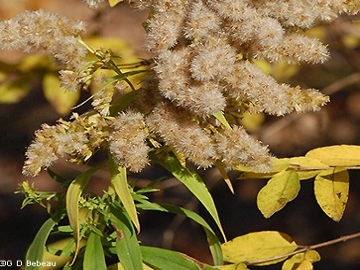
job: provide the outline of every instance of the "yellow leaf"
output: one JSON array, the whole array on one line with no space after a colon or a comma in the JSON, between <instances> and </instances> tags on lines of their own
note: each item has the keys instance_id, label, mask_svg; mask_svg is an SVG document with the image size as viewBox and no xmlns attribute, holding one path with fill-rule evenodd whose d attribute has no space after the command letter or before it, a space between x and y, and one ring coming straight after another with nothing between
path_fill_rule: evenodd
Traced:
<instances>
[{"instance_id":1,"label":"yellow leaf","mask_svg":"<svg viewBox=\"0 0 360 270\"><path fill-rule=\"evenodd\" d=\"M309 250L305 252L305 258L307 261L314 262L320 261L321 258L319 253L317 251L313 250Z\"/></svg>"},{"instance_id":2,"label":"yellow leaf","mask_svg":"<svg viewBox=\"0 0 360 270\"><path fill-rule=\"evenodd\" d=\"M302 180L312 178L316 176L320 171L320 170L329 169L330 167L319 160L314 158L300 156L302 157L297 157L289 158L288 161L291 165L297 172L299 176L299 179Z\"/></svg>"},{"instance_id":3,"label":"yellow leaf","mask_svg":"<svg viewBox=\"0 0 360 270\"><path fill-rule=\"evenodd\" d=\"M320 40L324 40L325 39L327 35L327 31L324 26L316 26L318 27L313 27L305 31L305 34L310 37L314 37L320 39Z\"/></svg>"},{"instance_id":4,"label":"yellow leaf","mask_svg":"<svg viewBox=\"0 0 360 270\"><path fill-rule=\"evenodd\" d=\"M71 260L71 255L75 250L75 243L73 238L67 238L55 242L50 244L47 246L48 250L63 250L67 249L69 253L65 254L58 254L56 255L47 251L46 250L42 259L44 261L50 261L56 263L57 270L58 269L62 267L70 260ZM85 246L87 242L85 239L81 239L79 246L81 248ZM51 270L55 268L50 266L48 267L44 266L40 268L42 269L40 270Z\"/></svg>"},{"instance_id":5,"label":"yellow leaf","mask_svg":"<svg viewBox=\"0 0 360 270\"><path fill-rule=\"evenodd\" d=\"M341 38L345 46L350 49L355 49L360 46L360 41L359 37L357 37L353 35L346 35Z\"/></svg>"},{"instance_id":6,"label":"yellow leaf","mask_svg":"<svg viewBox=\"0 0 360 270\"><path fill-rule=\"evenodd\" d=\"M81 246L80 245L81 241L80 228L81 223L80 221L84 218L80 214L79 207L79 203L81 195L91 176L99 168L93 167L78 176L72 181L67 190L66 197L66 209L70 225L74 232L74 236L76 241L75 249L75 253L73 259L73 263L77 256L79 250Z\"/></svg>"},{"instance_id":7,"label":"yellow leaf","mask_svg":"<svg viewBox=\"0 0 360 270\"><path fill-rule=\"evenodd\" d=\"M318 203L324 212L331 218L336 221L338 221L342 218L348 198L349 192L349 176L348 172L345 168L341 167L335 167L335 168L323 171L319 173L315 179L314 184L314 191L316 199Z\"/></svg>"},{"instance_id":8,"label":"yellow leaf","mask_svg":"<svg viewBox=\"0 0 360 270\"><path fill-rule=\"evenodd\" d=\"M337 145L335 146L331 146L319 148L314 149L308 152L305 156L307 157L314 158L319 160L323 163L330 166L341 166L343 167L356 166L360 165L360 146L354 145Z\"/></svg>"},{"instance_id":9,"label":"yellow leaf","mask_svg":"<svg viewBox=\"0 0 360 270\"><path fill-rule=\"evenodd\" d=\"M119 3L123 1L124 0L107 0L109 1L109 5L112 7L113 7Z\"/></svg>"},{"instance_id":10,"label":"yellow leaf","mask_svg":"<svg viewBox=\"0 0 360 270\"><path fill-rule=\"evenodd\" d=\"M19 102L22 98L28 94L31 85L31 81L27 78L19 78L14 80L5 82L0 84L0 103L14 103Z\"/></svg>"},{"instance_id":11,"label":"yellow leaf","mask_svg":"<svg viewBox=\"0 0 360 270\"><path fill-rule=\"evenodd\" d=\"M293 255L290 259L287 259L283 264L281 270L293 270L298 268L296 268L305 258L305 254L303 253Z\"/></svg>"},{"instance_id":12,"label":"yellow leaf","mask_svg":"<svg viewBox=\"0 0 360 270\"><path fill-rule=\"evenodd\" d=\"M264 60L257 60L253 61L253 64L259 68L265 73L268 74L270 73L272 68L270 63Z\"/></svg>"},{"instance_id":13,"label":"yellow leaf","mask_svg":"<svg viewBox=\"0 0 360 270\"><path fill-rule=\"evenodd\" d=\"M130 188L128 184L126 168L121 166L117 167L113 161L110 161L111 177L111 183L118 197L122 203L126 211L137 230L137 232L140 232L140 225L134 201L132 197Z\"/></svg>"},{"instance_id":14,"label":"yellow leaf","mask_svg":"<svg viewBox=\"0 0 360 270\"><path fill-rule=\"evenodd\" d=\"M41 54L30 54L22 59L20 63L18 64L18 68L21 72L26 73L27 73L38 70L48 70L52 68L53 68L53 64L51 60L51 58Z\"/></svg>"},{"instance_id":15,"label":"yellow leaf","mask_svg":"<svg viewBox=\"0 0 360 270\"><path fill-rule=\"evenodd\" d=\"M101 48L106 49L110 49L112 53L113 53L121 58L118 58L116 62L123 63L131 63L138 62L139 58L135 55L133 50L131 46L125 41L121 39L117 38L92 37L90 38L85 39L86 44L93 48L97 50ZM92 58L87 60L93 60L97 59L93 56L88 56L88 57Z\"/></svg>"},{"instance_id":16,"label":"yellow leaf","mask_svg":"<svg viewBox=\"0 0 360 270\"><path fill-rule=\"evenodd\" d=\"M80 93L76 91L67 91L60 87L60 82L59 77L51 73L47 73L43 79L43 89L45 97L48 101L56 110L59 114L64 115L68 114L79 99Z\"/></svg>"},{"instance_id":17,"label":"yellow leaf","mask_svg":"<svg viewBox=\"0 0 360 270\"><path fill-rule=\"evenodd\" d=\"M306 156L299 156L301 157L297 157L289 158L288 161L291 165L295 165L299 167L301 170L301 168L306 169L312 169L316 170L323 169L329 169L329 166L328 166L320 161L320 160Z\"/></svg>"},{"instance_id":18,"label":"yellow leaf","mask_svg":"<svg viewBox=\"0 0 360 270\"><path fill-rule=\"evenodd\" d=\"M304 253L300 253L293 256L289 259L285 261L282 267L282 270L309 270L313 269L313 267L312 263L320 260L320 256L317 251L313 250L309 250Z\"/></svg>"},{"instance_id":19,"label":"yellow leaf","mask_svg":"<svg viewBox=\"0 0 360 270\"><path fill-rule=\"evenodd\" d=\"M260 178L270 178L281 171L285 170L286 169L290 166L289 159L287 158L277 159L279 158L273 158L272 161L272 165L270 171L267 173L255 173L249 168L244 166L238 165L235 169L242 172L238 178L239 179Z\"/></svg>"},{"instance_id":20,"label":"yellow leaf","mask_svg":"<svg viewBox=\"0 0 360 270\"><path fill-rule=\"evenodd\" d=\"M300 183L298 175L295 171L291 170L284 170L273 176L268 182L265 187L260 190L257 197L257 204L259 209L265 218L269 218L276 212L282 209L287 203L291 201L297 196L300 189Z\"/></svg>"},{"instance_id":21,"label":"yellow leaf","mask_svg":"<svg viewBox=\"0 0 360 270\"><path fill-rule=\"evenodd\" d=\"M231 127L224 115L223 112L219 111L214 113L213 112L213 116L222 124L227 128L231 128Z\"/></svg>"},{"instance_id":22,"label":"yellow leaf","mask_svg":"<svg viewBox=\"0 0 360 270\"><path fill-rule=\"evenodd\" d=\"M247 268L246 264L242 263L238 263L240 264L234 264L218 266L219 269L222 270L249 270L249 268Z\"/></svg>"},{"instance_id":23,"label":"yellow leaf","mask_svg":"<svg viewBox=\"0 0 360 270\"><path fill-rule=\"evenodd\" d=\"M234 194L234 190L230 179L227 173L225 168L222 164L218 163L217 165L216 163L216 166L221 174L230 191Z\"/></svg>"},{"instance_id":24,"label":"yellow leaf","mask_svg":"<svg viewBox=\"0 0 360 270\"><path fill-rule=\"evenodd\" d=\"M253 113L245 112L242 116L241 123L243 127L247 130L251 132L255 132L259 130L265 119L265 115L262 113Z\"/></svg>"},{"instance_id":25,"label":"yellow leaf","mask_svg":"<svg viewBox=\"0 0 360 270\"><path fill-rule=\"evenodd\" d=\"M311 262L306 260L302 261L295 269L296 270L313 270L313 266Z\"/></svg>"},{"instance_id":26,"label":"yellow leaf","mask_svg":"<svg viewBox=\"0 0 360 270\"><path fill-rule=\"evenodd\" d=\"M96 50L102 48L109 50L116 56L119 56L114 60L121 70L121 65L135 63L139 62L139 57L136 56L132 48L128 43L121 39L116 38L93 37L85 40L86 44ZM137 89L140 87L140 83L144 75L142 74L136 74L138 75L133 75L128 78L135 88ZM95 78L101 76L101 73L105 75L110 76L114 76L114 70L102 70L100 74L99 72L95 72ZM133 71L146 69L148 67L140 66L139 67L130 69ZM88 61L94 60L98 60L92 55L88 55ZM125 71L129 71L127 68ZM95 93L97 90L95 87Z\"/></svg>"},{"instance_id":27,"label":"yellow leaf","mask_svg":"<svg viewBox=\"0 0 360 270\"><path fill-rule=\"evenodd\" d=\"M289 62L284 61L280 61L272 64L272 69L270 74L278 81L284 81L290 78L296 74L299 71L300 65L292 64L287 63Z\"/></svg>"},{"instance_id":28,"label":"yellow leaf","mask_svg":"<svg viewBox=\"0 0 360 270\"><path fill-rule=\"evenodd\" d=\"M263 231L261 232L255 232L240 236L222 244L222 248L224 260L231 263L243 263L247 262L256 265L267 265L276 263L285 259L276 257L287 254L294 251L298 246L288 235L275 231ZM264 262L257 262L261 260Z\"/></svg>"}]
</instances>

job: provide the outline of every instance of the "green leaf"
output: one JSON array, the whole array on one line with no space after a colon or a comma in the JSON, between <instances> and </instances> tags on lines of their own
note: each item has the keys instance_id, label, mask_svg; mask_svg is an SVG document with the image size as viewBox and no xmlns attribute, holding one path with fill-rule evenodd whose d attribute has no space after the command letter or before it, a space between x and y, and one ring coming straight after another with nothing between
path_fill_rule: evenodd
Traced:
<instances>
[{"instance_id":1,"label":"green leaf","mask_svg":"<svg viewBox=\"0 0 360 270\"><path fill-rule=\"evenodd\" d=\"M122 263L118 263L114 264L108 267L107 269L110 270L127 270L120 264ZM156 269L152 268L147 265L143 263L143 270L158 270Z\"/></svg>"},{"instance_id":2,"label":"green leaf","mask_svg":"<svg viewBox=\"0 0 360 270\"><path fill-rule=\"evenodd\" d=\"M212 229L204 219L196 213L190 210L180 207L172 205L166 204L162 204L152 203L145 201L141 204L137 204L137 208L143 210L153 210L165 212L173 213L177 215L183 215L199 224L204 228L209 246L215 265L222 265L223 263L221 247L220 242L216 235Z\"/></svg>"},{"instance_id":3,"label":"green leaf","mask_svg":"<svg viewBox=\"0 0 360 270\"><path fill-rule=\"evenodd\" d=\"M285 255L297 249L297 244L288 235L275 231L264 231L260 232L255 232L237 237L223 244L222 245L224 260L233 263L246 263L257 265L267 265L276 263L285 259L286 258L277 258L278 256Z\"/></svg>"},{"instance_id":4,"label":"green leaf","mask_svg":"<svg viewBox=\"0 0 360 270\"><path fill-rule=\"evenodd\" d=\"M173 157L167 156L164 161L160 161L157 157L153 155L152 160L158 163L169 171L175 177L188 188L190 192L192 192L195 197L199 200L215 221L225 240L226 239L219 217L213 200L211 195L209 191L199 175L195 172L187 168L183 167L177 159Z\"/></svg>"},{"instance_id":5,"label":"green leaf","mask_svg":"<svg viewBox=\"0 0 360 270\"><path fill-rule=\"evenodd\" d=\"M323 171L319 173L315 179L314 184L314 191L316 199L318 203L324 212L331 218L336 221L339 221L342 217L345 209L349 194L349 176L348 172L345 168L341 167L335 167L335 168Z\"/></svg>"},{"instance_id":6,"label":"green leaf","mask_svg":"<svg viewBox=\"0 0 360 270\"><path fill-rule=\"evenodd\" d=\"M57 268L61 268L62 267L72 259L72 255L74 252L76 247L75 246L75 240L72 238L66 238L47 245L47 252L45 252L44 256L42 261L48 261L56 263ZM87 241L83 239L82 239L80 243L80 247L81 247L85 246Z\"/></svg>"},{"instance_id":7,"label":"green leaf","mask_svg":"<svg viewBox=\"0 0 360 270\"><path fill-rule=\"evenodd\" d=\"M297 196L300 189L300 183L298 175L295 171L291 170L285 170L273 176L267 183L259 192L257 198L257 204L259 209L265 218L269 218L276 212L280 210L289 202L293 200Z\"/></svg>"},{"instance_id":8,"label":"green leaf","mask_svg":"<svg viewBox=\"0 0 360 270\"><path fill-rule=\"evenodd\" d=\"M130 189L128 184L127 177L126 168L121 166L117 166L110 157L109 164L111 175L111 183L118 197L122 203L127 212L135 226L138 232L140 232L140 224L138 218L134 201L132 197Z\"/></svg>"},{"instance_id":9,"label":"green leaf","mask_svg":"<svg viewBox=\"0 0 360 270\"><path fill-rule=\"evenodd\" d=\"M50 177L57 182L63 187L64 187L68 186L71 182L71 180L64 177L56 173L50 169L47 169L47 171Z\"/></svg>"},{"instance_id":10,"label":"green leaf","mask_svg":"<svg viewBox=\"0 0 360 270\"><path fill-rule=\"evenodd\" d=\"M158 248L153 247L141 246L141 250L144 262L150 266L158 270L168 270L172 269L181 270L197 270L204 269L204 270L217 269L210 266L202 263L182 253L164 249Z\"/></svg>"},{"instance_id":11,"label":"green leaf","mask_svg":"<svg viewBox=\"0 0 360 270\"><path fill-rule=\"evenodd\" d=\"M115 229L117 234L116 247L117 255L124 269L129 270L139 270L143 269L142 264L142 257L140 247L136 236L136 232L132 224L130 219L127 214L120 205L114 203L110 205L110 213L111 211L110 219Z\"/></svg>"},{"instance_id":12,"label":"green leaf","mask_svg":"<svg viewBox=\"0 0 360 270\"><path fill-rule=\"evenodd\" d=\"M83 190L87 184L91 176L99 167L93 167L76 177L69 186L66 195L66 209L68 216L70 225L74 232L74 236L76 240L76 248L74 257L73 262L74 262L77 256L80 246L80 225L79 218L80 220L79 212L79 208L78 204L80 199L81 194Z\"/></svg>"},{"instance_id":13,"label":"green leaf","mask_svg":"<svg viewBox=\"0 0 360 270\"><path fill-rule=\"evenodd\" d=\"M319 160L323 163L330 166L348 167L353 166L360 166L360 146L354 145L338 145L334 146L331 146L313 149L304 156L314 158Z\"/></svg>"},{"instance_id":14,"label":"green leaf","mask_svg":"<svg viewBox=\"0 0 360 270\"><path fill-rule=\"evenodd\" d=\"M48 101L56 110L59 114L64 115L68 114L71 110L78 100L80 96L80 91L67 91L60 87L60 81L59 77L55 74L51 73L44 74L43 83L43 91L45 97Z\"/></svg>"},{"instance_id":15,"label":"green leaf","mask_svg":"<svg viewBox=\"0 0 360 270\"><path fill-rule=\"evenodd\" d=\"M106 265L103 247L101 240L101 236L93 232L89 235L86 247L84 256L83 269L86 270L90 270L94 269L98 270L107 269Z\"/></svg>"},{"instance_id":16,"label":"green leaf","mask_svg":"<svg viewBox=\"0 0 360 270\"><path fill-rule=\"evenodd\" d=\"M224 115L223 112L220 111L218 112L213 113L213 116L222 124L227 128L231 128L230 124L229 124Z\"/></svg>"},{"instance_id":17,"label":"green leaf","mask_svg":"<svg viewBox=\"0 0 360 270\"><path fill-rule=\"evenodd\" d=\"M28 250L26 256L26 260L33 261L43 261L43 257L46 250L46 242L52 230L57 223L57 222L50 218L41 226ZM25 266L25 270L35 270L40 269L39 266Z\"/></svg>"}]
</instances>

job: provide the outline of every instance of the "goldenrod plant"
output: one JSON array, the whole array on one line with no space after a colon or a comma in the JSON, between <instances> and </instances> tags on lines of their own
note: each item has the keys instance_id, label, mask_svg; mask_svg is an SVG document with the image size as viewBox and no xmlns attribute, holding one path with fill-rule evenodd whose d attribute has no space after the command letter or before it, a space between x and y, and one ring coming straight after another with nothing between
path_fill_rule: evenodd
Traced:
<instances>
[{"instance_id":1,"label":"goldenrod plant","mask_svg":"<svg viewBox=\"0 0 360 270\"><path fill-rule=\"evenodd\" d=\"M0 49L45 53L54 59L45 72L43 79L45 89L74 94L68 103L59 103L57 108L66 114L78 101L79 91L89 91L91 108L83 114L72 113L68 120L61 119L54 125L43 124L27 150L23 172L24 176L36 176L43 170L47 170L52 178L64 188L58 192L43 192L24 181L19 191L25 195L24 206L36 202L48 210L50 217L39 230L26 255L26 261L35 262L24 269L43 269L41 263L56 262L51 269L124 269L129 270L152 269L172 270L183 269L250 269L254 265L266 265L282 263L281 269L313 269L313 263L321 259L315 250L319 245L303 248L284 232L272 231L254 232L227 240L214 202L205 183L193 168L205 169L216 166L231 190L232 188L227 172L234 169L241 172L240 178L270 178L258 195L257 201L259 209L265 218L269 218L297 196L301 186L300 180L314 179L314 191L318 204L330 218L339 221L343 215L349 192L349 170L360 166L360 146L344 145L312 149L305 156L279 159L272 155L267 146L250 135L241 123L244 114L263 113L280 117L293 112L317 111L329 101L329 97L314 88L307 89L279 82L262 68L265 64L283 62L290 64L322 64L329 58L328 48L319 39L306 35L306 30L320 24L329 23L340 16L355 15L360 9L360 1L354 0L286 1L282 0L130 0L127 4L136 9L147 9L150 15L143 26L147 36L145 46L152 58L140 60L133 56L125 58L121 50L106 48L107 43L81 37L86 24L43 10L27 11L0 23ZM136 237L141 231L139 210L169 212L189 218L204 227L213 261L212 265L203 263L179 252L141 245ZM153 184L141 189L135 189L128 180L128 173L138 173L152 163L157 163L166 169L185 186L210 214L220 235L197 213L178 206L151 202L147 193L158 191ZM103 164L91 166L73 179L68 179L54 172L53 166L60 158L76 164L87 164L97 152L105 152L107 157ZM89 180L99 169L111 172L109 185L102 195L94 195L87 187ZM122 1L116 0L85 0L90 8L96 8L105 2L113 6ZM48 245L48 237L54 233L63 234L65 239ZM118 261L108 266L107 256ZM56 104L62 93L51 99ZM39 56L34 65L45 60Z\"/></svg>"}]
</instances>

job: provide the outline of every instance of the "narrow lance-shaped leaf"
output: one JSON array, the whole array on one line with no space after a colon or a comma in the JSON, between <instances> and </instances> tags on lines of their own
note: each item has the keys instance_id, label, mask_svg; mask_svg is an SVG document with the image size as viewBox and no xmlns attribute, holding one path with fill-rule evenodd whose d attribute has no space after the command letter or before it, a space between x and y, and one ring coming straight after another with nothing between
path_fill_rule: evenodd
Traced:
<instances>
[{"instance_id":1,"label":"narrow lance-shaped leaf","mask_svg":"<svg viewBox=\"0 0 360 270\"><path fill-rule=\"evenodd\" d=\"M214 113L213 112L213 116L222 124L227 128L231 128L230 124L229 124L224 115L223 112L219 111Z\"/></svg>"},{"instance_id":2,"label":"narrow lance-shaped leaf","mask_svg":"<svg viewBox=\"0 0 360 270\"><path fill-rule=\"evenodd\" d=\"M189 191L193 193L195 197L199 200L215 221L225 240L226 239L218 214L214 202L209 191L199 175L195 172L187 168L183 167L177 159L173 157L168 156L165 161L160 161L157 157L153 155L152 160L158 163L168 170L175 177L189 189Z\"/></svg>"},{"instance_id":3,"label":"narrow lance-shaped leaf","mask_svg":"<svg viewBox=\"0 0 360 270\"><path fill-rule=\"evenodd\" d=\"M300 183L298 175L295 171L291 170L285 170L273 176L268 182L265 187L260 190L257 197L257 204L259 209L265 218L269 218L276 212L280 210L289 202L293 200L297 196L300 189Z\"/></svg>"},{"instance_id":4,"label":"narrow lance-shaped leaf","mask_svg":"<svg viewBox=\"0 0 360 270\"><path fill-rule=\"evenodd\" d=\"M153 210L173 213L179 215L183 215L199 224L204 228L207 238L209 246L215 265L222 265L223 263L221 247L220 242L212 229L204 219L196 213L190 210L180 207L172 205L167 204L163 204L151 203L147 201L142 201L142 204L137 204L137 208L143 210Z\"/></svg>"},{"instance_id":5,"label":"narrow lance-shaped leaf","mask_svg":"<svg viewBox=\"0 0 360 270\"><path fill-rule=\"evenodd\" d=\"M127 214L124 210L118 203L114 202L114 203L110 205L110 218L111 222L117 233L116 248L117 255L123 268L127 270L139 270L143 269L142 257L136 233L131 221Z\"/></svg>"},{"instance_id":6,"label":"narrow lance-shaped leaf","mask_svg":"<svg viewBox=\"0 0 360 270\"><path fill-rule=\"evenodd\" d=\"M93 232L89 235L86 247L84 256L83 269L86 270L90 270L94 269L99 270L104 270L106 269L106 265L104 252L103 247L101 240L101 236Z\"/></svg>"},{"instance_id":7,"label":"narrow lance-shaped leaf","mask_svg":"<svg viewBox=\"0 0 360 270\"><path fill-rule=\"evenodd\" d=\"M318 203L324 212L331 218L336 221L339 221L342 217L345 209L349 194L349 176L348 172L345 168L341 167L336 167L329 170L325 170L318 174L315 179L314 184L314 191L316 199Z\"/></svg>"},{"instance_id":8,"label":"narrow lance-shaped leaf","mask_svg":"<svg viewBox=\"0 0 360 270\"><path fill-rule=\"evenodd\" d=\"M68 188L66 195L66 209L68 216L70 225L73 230L76 241L76 248L74 257L73 262L74 262L77 256L80 246L80 239L79 204L80 197L91 176L99 167L94 167L76 177L73 181Z\"/></svg>"},{"instance_id":9,"label":"narrow lance-shaped leaf","mask_svg":"<svg viewBox=\"0 0 360 270\"><path fill-rule=\"evenodd\" d=\"M229 176L228 176L225 168L222 164L218 163L217 165L216 163L216 166L221 174L230 191L234 194L234 189L233 187L230 179Z\"/></svg>"},{"instance_id":10,"label":"narrow lance-shaped leaf","mask_svg":"<svg viewBox=\"0 0 360 270\"><path fill-rule=\"evenodd\" d=\"M240 263L236 264L231 264L218 266L219 269L222 270L249 270L249 269L245 263Z\"/></svg>"},{"instance_id":11,"label":"narrow lance-shaped leaf","mask_svg":"<svg viewBox=\"0 0 360 270\"><path fill-rule=\"evenodd\" d=\"M197 270L202 269L207 270L218 269L200 262L182 253L164 249L152 247L142 246L141 250L144 262L150 266L156 269L163 270L173 269L180 270Z\"/></svg>"},{"instance_id":12,"label":"narrow lance-shaped leaf","mask_svg":"<svg viewBox=\"0 0 360 270\"><path fill-rule=\"evenodd\" d=\"M122 263L117 263L115 264L114 264L108 267L107 270L127 270L120 264ZM153 268L152 268L143 263L143 270L158 270Z\"/></svg>"},{"instance_id":13,"label":"narrow lance-shaped leaf","mask_svg":"<svg viewBox=\"0 0 360 270\"><path fill-rule=\"evenodd\" d=\"M285 255L297 249L297 244L288 235L275 231L263 231L261 232L255 232L237 237L223 244L222 245L224 260L233 263L243 263L248 262L257 265L267 265L276 263L285 259L286 257L278 259L278 256Z\"/></svg>"},{"instance_id":14,"label":"narrow lance-shaped leaf","mask_svg":"<svg viewBox=\"0 0 360 270\"><path fill-rule=\"evenodd\" d=\"M57 222L50 218L44 223L37 233L34 239L27 252L26 256L26 260L33 261L42 261L46 249L45 245L51 231L57 223ZM38 266L34 266L30 265L25 267L26 270L36 270L41 268Z\"/></svg>"},{"instance_id":15,"label":"narrow lance-shaped leaf","mask_svg":"<svg viewBox=\"0 0 360 270\"><path fill-rule=\"evenodd\" d=\"M132 197L130 189L128 184L127 177L126 168L121 166L116 165L110 157L109 163L111 174L111 183L118 197L119 198L135 226L138 232L140 232L140 225L137 214L135 204Z\"/></svg>"}]
</instances>

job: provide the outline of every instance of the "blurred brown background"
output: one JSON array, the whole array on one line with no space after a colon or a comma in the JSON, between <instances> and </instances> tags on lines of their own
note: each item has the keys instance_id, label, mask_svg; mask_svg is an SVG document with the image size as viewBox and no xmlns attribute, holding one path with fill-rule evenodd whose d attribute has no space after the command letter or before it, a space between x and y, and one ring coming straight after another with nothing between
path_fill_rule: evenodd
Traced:
<instances>
[{"instance_id":1,"label":"blurred brown background","mask_svg":"<svg viewBox=\"0 0 360 270\"><path fill-rule=\"evenodd\" d=\"M360 17L345 17L335 21L325 28L321 28L310 34L320 36L329 46L332 57L326 64L317 66L303 65L291 76L276 75L287 83L320 89L331 97L331 102L318 113L292 114L282 118L266 117L260 128L254 130L254 135L269 145L275 156L282 157L298 156L315 147L337 144L360 144ZM235 195L231 194L216 170L209 170L201 173L211 189L226 233L229 239L239 235L258 230L278 230L290 234L299 244L310 245L360 231L360 174L356 171L351 171L351 182L349 203L343 218L338 224L325 216L317 205L312 190L312 180L302 182L302 188L299 196L284 209L269 219L264 219L256 207L256 194L265 183L265 180L234 180ZM26 146L32 141L34 131L44 122L52 124L60 117L44 98L39 84L35 83L29 94L16 104L0 104L0 244L0 259L22 259L28 245L47 216L44 210L36 206L30 206L20 211L22 199L21 195L13 195L19 183L25 179L21 174ZM141 58L148 56L142 49L144 34L141 24L146 18L147 13L129 10L126 4L121 4L111 10L105 6L97 11L91 10L79 0L14 0L0 2L0 20L7 19L24 10L42 8L86 21L89 27L89 32L105 36L124 38ZM202 261L211 262L202 229L187 220L165 214L146 213L141 217L143 230L140 236L143 245L156 245L182 251ZM315 269L360 269L360 238L321 249L322 261L315 264ZM211 222L206 213L185 189L175 180L170 178L163 182L164 191L155 195L153 199L187 206L201 213ZM139 184L144 184L166 173L161 168L153 167L136 176ZM31 179L40 190L54 190L57 186L49 178L45 172L35 179ZM18 52L0 52L0 61L15 62L23 56ZM66 164L60 163L61 169L67 169ZM277 266L265 269L281 269ZM236 173L232 173L232 177L236 179ZM100 183L97 188L101 190Z\"/></svg>"}]
</instances>

